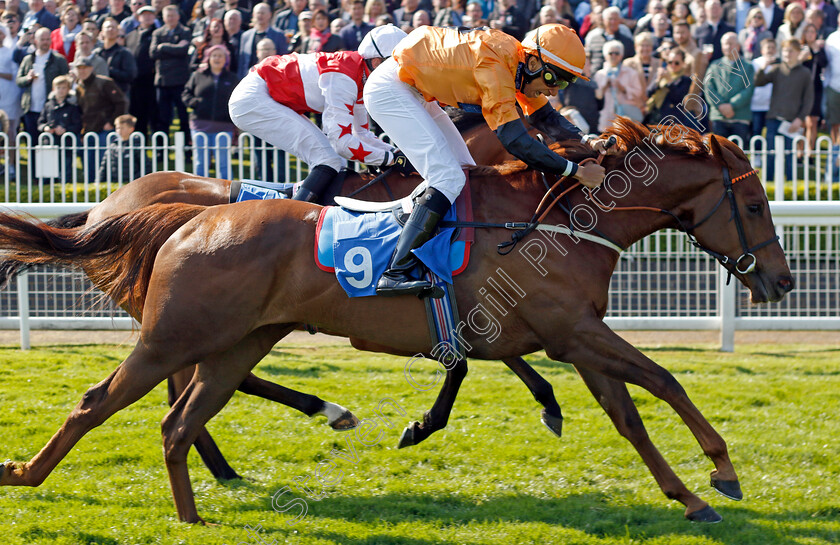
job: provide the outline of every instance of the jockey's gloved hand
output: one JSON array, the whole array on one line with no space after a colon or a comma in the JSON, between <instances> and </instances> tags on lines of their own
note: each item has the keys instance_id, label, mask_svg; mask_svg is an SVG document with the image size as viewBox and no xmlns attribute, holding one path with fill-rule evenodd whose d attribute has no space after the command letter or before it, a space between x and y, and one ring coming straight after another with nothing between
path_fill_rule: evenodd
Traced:
<instances>
[{"instance_id":1,"label":"jockey's gloved hand","mask_svg":"<svg viewBox=\"0 0 840 545\"><path fill-rule=\"evenodd\" d=\"M408 159L403 152L397 150L395 153L395 158L392 167L396 169L398 172L404 176L409 176L414 174L418 174L418 172Z\"/></svg>"}]
</instances>

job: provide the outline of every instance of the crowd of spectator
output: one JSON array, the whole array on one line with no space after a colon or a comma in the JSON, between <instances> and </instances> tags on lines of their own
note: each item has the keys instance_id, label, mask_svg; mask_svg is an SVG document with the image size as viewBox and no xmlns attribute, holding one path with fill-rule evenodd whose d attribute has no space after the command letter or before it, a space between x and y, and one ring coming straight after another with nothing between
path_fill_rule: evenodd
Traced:
<instances>
[{"instance_id":1,"label":"crowd of spectator","mask_svg":"<svg viewBox=\"0 0 840 545\"><path fill-rule=\"evenodd\" d=\"M451 0L288 0L283 3L229 0L93 0L0 0L0 117L3 129L13 140L20 127L35 139L41 133L97 134L103 148L118 119L141 135L170 129L177 115L200 173L207 173L211 150L231 141L235 133L226 105L234 87L260 59L276 54L353 50L375 25L396 24L407 32L424 25L497 28L519 39L541 24L560 23L576 29L586 48L588 81L579 80L559 95L557 107L586 132L600 132L619 114L653 125L670 115L689 126L747 140L753 135L790 137L804 133L812 149L820 128L830 130L834 146L840 145L840 40L838 8L828 0L590 0ZM216 166L219 175L229 175L229 166L217 155ZM705 97L705 101L686 101L691 97Z\"/></svg>"}]
</instances>

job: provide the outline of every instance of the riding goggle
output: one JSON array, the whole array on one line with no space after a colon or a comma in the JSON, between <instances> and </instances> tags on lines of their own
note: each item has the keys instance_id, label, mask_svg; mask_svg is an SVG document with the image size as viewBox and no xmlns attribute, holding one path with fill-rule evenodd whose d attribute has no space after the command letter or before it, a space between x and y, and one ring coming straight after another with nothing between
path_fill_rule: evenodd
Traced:
<instances>
[{"instance_id":1,"label":"riding goggle","mask_svg":"<svg viewBox=\"0 0 840 545\"><path fill-rule=\"evenodd\" d=\"M550 64L543 62L542 75L544 83L550 87L555 87L559 89L565 89L569 84L573 83L577 80L577 76Z\"/></svg>"}]
</instances>

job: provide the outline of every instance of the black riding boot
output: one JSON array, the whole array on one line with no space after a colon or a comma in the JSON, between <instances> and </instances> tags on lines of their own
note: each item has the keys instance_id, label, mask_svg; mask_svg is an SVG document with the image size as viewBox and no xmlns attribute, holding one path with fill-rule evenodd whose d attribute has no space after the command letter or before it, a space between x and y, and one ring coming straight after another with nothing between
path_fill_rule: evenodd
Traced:
<instances>
[{"instance_id":1,"label":"black riding boot","mask_svg":"<svg viewBox=\"0 0 840 545\"><path fill-rule=\"evenodd\" d=\"M334 178L337 174L337 171L330 167L325 165L317 165L311 168L309 175L305 178L297 191L291 199L295 200L321 204L320 200Z\"/></svg>"},{"instance_id":2,"label":"black riding boot","mask_svg":"<svg viewBox=\"0 0 840 545\"><path fill-rule=\"evenodd\" d=\"M429 281L412 279L408 274L419 263L411 250L418 248L431 239L441 218L451 206L447 198L441 193L433 188L429 188L420 196L403 229L398 239L395 251L390 261L389 266L378 282L376 290L377 295L384 296L412 295L436 297L443 297L440 289L435 290Z\"/></svg>"}]
</instances>

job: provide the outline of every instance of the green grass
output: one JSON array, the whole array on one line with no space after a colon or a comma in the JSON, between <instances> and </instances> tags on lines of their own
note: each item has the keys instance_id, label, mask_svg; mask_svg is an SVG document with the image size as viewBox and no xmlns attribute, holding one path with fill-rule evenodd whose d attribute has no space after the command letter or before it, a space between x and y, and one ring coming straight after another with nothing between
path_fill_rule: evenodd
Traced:
<instances>
[{"instance_id":1,"label":"green grass","mask_svg":"<svg viewBox=\"0 0 840 545\"><path fill-rule=\"evenodd\" d=\"M177 522L161 453L159 423L167 409L164 385L86 436L39 489L0 488L0 544L220 544L255 543L244 527L262 525L265 543L360 545L511 544L722 544L726 545L821 544L840 543L840 462L837 439L840 408L840 349L826 346L742 345L735 354L716 353L711 346L647 347L645 352L674 372L694 401L727 441L746 496L740 504L716 495L707 484L712 466L670 407L635 387L631 389L655 443L689 488L711 503L725 517L721 525L697 525L684 520L682 506L664 497L631 446L619 436L571 368L535 355L529 359L553 384L566 418L563 439L554 438L538 421L539 409L527 391L500 362L473 362L448 427L415 448L394 449L406 417L397 416L394 429L386 429L379 444L367 447L356 442L358 465L338 460L343 479L320 501L310 501L307 517L292 529L287 523L292 517L271 510L270 496L299 476L312 475L312 489L317 464L354 435L331 431L321 419L313 420L267 401L238 394L208 427L243 480L216 483L193 450L189 458L199 513L216 527L192 526ZM0 459L28 460L50 438L87 387L104 378L127 354L130 346L54 346L25 352L0 347ZM416 392L402 375L403 358L357 353L341 344L313 347L280 344L257 368L257 375L333 400L369 419L381 398L394 397L414 420L432 404L436 391Z\"/></svg>"}]
</instances>

